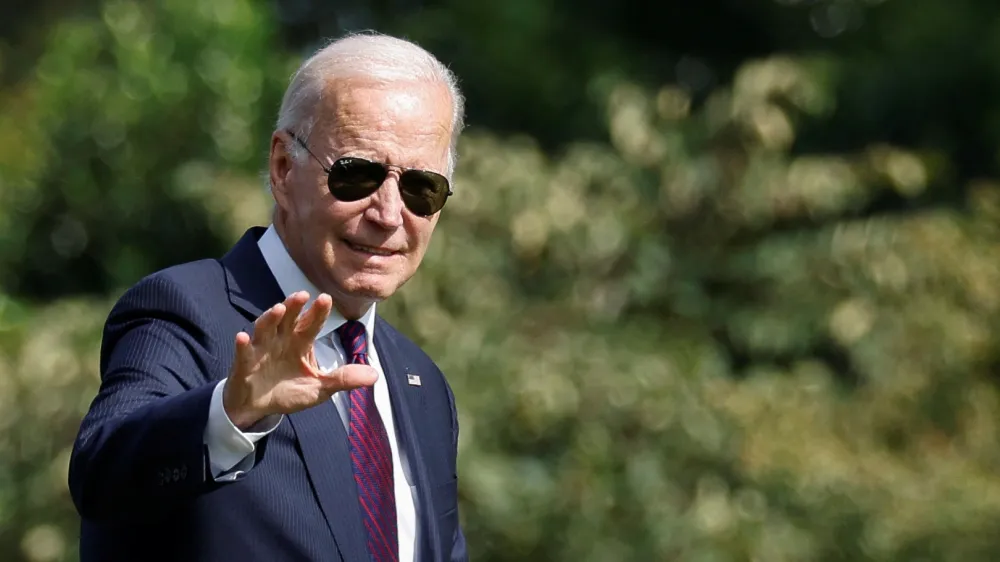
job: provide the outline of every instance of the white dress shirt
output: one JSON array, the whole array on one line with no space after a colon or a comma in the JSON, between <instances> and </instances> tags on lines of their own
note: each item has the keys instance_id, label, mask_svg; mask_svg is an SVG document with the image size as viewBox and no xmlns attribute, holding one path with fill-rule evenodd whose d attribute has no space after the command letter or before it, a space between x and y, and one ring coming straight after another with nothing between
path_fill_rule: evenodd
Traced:
<instances>
[{"instance_id":1,"label":"white dress shirt","mask_svg":"<svg viewBox=\"0 0 1000 562\"><path fill-rule=\"evenodd\" d=\"M373 341L375 318L374 303L359 320L365 327L368 340L368 356L370 364L379 374L374 387L375 403L387 431L392 455L397 517L400 562L411 562L414 557L416 534L416 487L411 485L412 480L404 450L400 451L392 413L388 386ZM217 385L213 393L204 437L213 476L218 481L232 480L254 466L255 442L277 428L284 416L276 415L260 421L247 432L242 432L234 425L225 412L222 401L225 379ZM310 306L319 292L294 262L272 224L260 238L258 245L268 266L286 297L298 291L308 291L310 298L305 310ZM330 372L348 361L335 330L346 321L334 308L313 344L318 367ZM347 432L349 432L349 405L347 392L338 392L332 397Z\"/></svg>"}]
</instances>

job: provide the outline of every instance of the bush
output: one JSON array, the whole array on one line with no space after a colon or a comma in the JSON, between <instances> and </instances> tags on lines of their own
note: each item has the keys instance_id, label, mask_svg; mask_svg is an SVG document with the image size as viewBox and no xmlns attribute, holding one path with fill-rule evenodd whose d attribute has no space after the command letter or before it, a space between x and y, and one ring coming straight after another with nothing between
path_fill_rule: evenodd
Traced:
<instances>
[{"instance_id":1,"label":"bush","mask_svg":"<svg viewBox=\"0 0 1000 562\"><path fill-rule=\"evenodd\" d=\"M545 155L532 139L471 132L464 138L456 189L421 271L382 311L437 359L453 383L461 414L460 475L462 514L474 561L543 560L835 561L992 560L1000 545L992 523L1000 514L999 396L993 382L1000 287L997 220L1000 215L1000 186L985 180L969 186L965 209L908 206L956 188L941 156L877 144L852 153L800 154L794 148L801 121L829 115L836 83L834 61L777 57L746 62L732 83L697 105L673 85L654 91L614 80L597 81L606 94L611 144L573 142L558 156ZM218 255L248 225L266 221L267 200L255 171L273 106L288 62L265 49L267 28L253 3L208 4L174 0L153 9L116 0L103 3L103 18L59 25L36 78L0 118L4 170L0 224L13 235L0 251L7 290L22 300L4 299L0 319L0 559L38 561L74 559L77 524L65 486L68 448L94 390L101 323L120 289L155 267L197 255ZM100 297L37 302L64 282ZM65 268L94 276L66 280L51 272Z\"/></svg>"}]
</instances>

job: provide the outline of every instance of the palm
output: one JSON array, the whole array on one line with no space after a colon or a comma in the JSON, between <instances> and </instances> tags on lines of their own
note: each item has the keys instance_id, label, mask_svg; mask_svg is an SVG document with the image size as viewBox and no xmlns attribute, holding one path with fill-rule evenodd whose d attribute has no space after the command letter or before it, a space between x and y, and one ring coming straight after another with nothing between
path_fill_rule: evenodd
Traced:
<instances>
[{"instance_id":1,"label":"palm","mask_svg":"<svg viewBox=\"0 0 1000 562\"><path fill-rule=\"evenodd\" d=\"M262 391L261 400L269 405L275 410L285 413L293 412L316 403L322 399L325 387L318 364L315 359L313 343L309 343L305 353L297 353L286 349L276 353L263 353L258 364L258 372L267 390Z\"/></svg>"},{"instance_id":2,"label":"palm","mask_svg":"<svg viewBox=\"0 0 1000 562\"><path fill-rule=\"evenodd\" d=\"M226 404L239 404L233 408L247 413L247 418L258 419L264 415L292 413L315 405L328 398L333 392L373 384L377 376L372 368L362 365L347 365L329 374L322 372L317 363L314 351L314 342L332 307L332 303L328 296L320 295L305 314L300 314L309 296L304 293L296 293L280 304L274 306L256 319L253 338L245 334L237 335L237 357L227 390L233 397Z\"/></svg>"}]
</instances>

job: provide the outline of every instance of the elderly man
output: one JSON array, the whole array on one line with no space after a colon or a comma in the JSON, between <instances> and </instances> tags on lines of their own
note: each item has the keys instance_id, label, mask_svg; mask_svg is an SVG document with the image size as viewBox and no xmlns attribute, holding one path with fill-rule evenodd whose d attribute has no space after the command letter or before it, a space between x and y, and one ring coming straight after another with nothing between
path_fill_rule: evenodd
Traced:
<instances>
[{"instance_id":1,"label":"elderly man","mask_svg":"<svg viewBox=\"0 0 1000 562\"><path fill-rule=\"evenodd\" d=\"M251 228L223 258L180 265L151 275L126 292L108 316L101 352L101 386L81 426L70 464L69 487L82 520L81 561L432 561L468 559L457 510L456 467L458 423L453 394L438 367L412 342L375 314L376 303L391 296L418 268L450 191L456 140L463 122L463 100L452 74L430 54L411 43L379 34L349 35L327 46L303 64L288 87L270 144L269 179L275 204L271 226Z\"/></svg>"}]
</instances>

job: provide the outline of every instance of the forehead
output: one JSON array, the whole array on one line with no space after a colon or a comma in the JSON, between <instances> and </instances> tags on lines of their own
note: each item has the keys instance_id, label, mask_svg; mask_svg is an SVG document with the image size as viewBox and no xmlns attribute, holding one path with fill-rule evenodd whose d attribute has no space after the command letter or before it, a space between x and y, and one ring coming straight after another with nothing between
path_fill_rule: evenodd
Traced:
<instances>
[{"instance_id":1,"label":"forehead","mask_svg":"<svg viewBox=\"0 0 1000 562\"><path fill-rule=\"evenodd\" d=\"M339 156L349 155L366 157L401 166L437 169L442 169L446 166L452 131L452 108L449 90L442 84L415 81L395 82L384 82L354 79L328 84L314 133L314 140L325 144Z\"/></svg>"}]
</instances>

